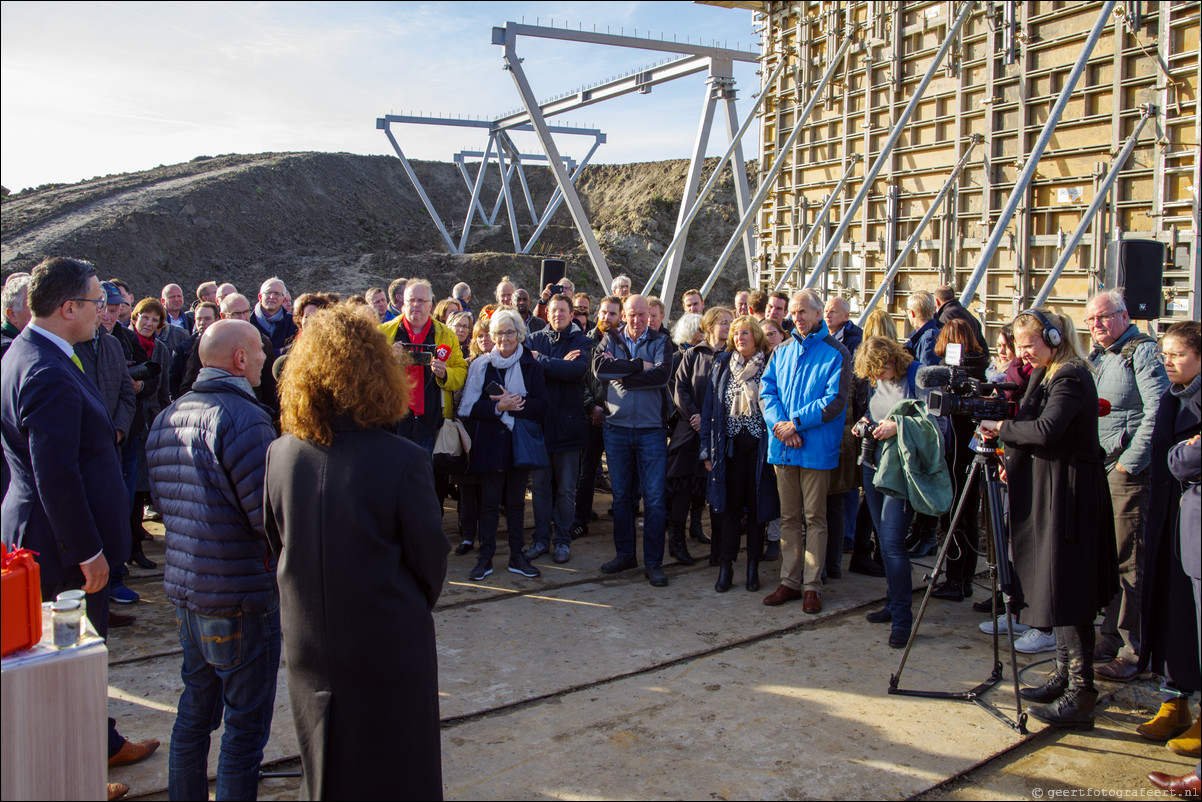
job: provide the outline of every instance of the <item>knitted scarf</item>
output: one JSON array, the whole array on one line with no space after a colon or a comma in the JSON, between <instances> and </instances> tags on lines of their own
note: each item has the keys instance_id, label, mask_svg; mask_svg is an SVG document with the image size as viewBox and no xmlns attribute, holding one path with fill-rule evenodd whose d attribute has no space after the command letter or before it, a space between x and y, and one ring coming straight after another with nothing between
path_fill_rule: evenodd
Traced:
<instances>
[{"instance_id":1,"label":"knitted scarf","mask_svg":"<svg viewBox=\"0 0 1202 802\"><path fill-rule=\"evenodd\" d=\"M765 355L759 350L749 359L736 351L731 354L730 366L733 397L730 413L731 417L746 417L762 411L760 395L760 384L765 365Z\"/></svg>"},{"instance_id":2,"label":"knitted scarf","mask_svg":"<svg viewBox=\"0 0 1202 802\"><path fill-rule=\"evenodd\" d=\"M519 343L514 352L507 358L502 357L498 348L494 348L491 352L478 356L470 365L461 400L459 411L460 416L467 417L483 393L485 376L488 365L492 364L504 378L503 385L508 392L524 397L527 393L519 363L525 348ZM509 412L504 412L501 417L502 422L511 432L515 423Z\"/></svg>"}]
</instances>

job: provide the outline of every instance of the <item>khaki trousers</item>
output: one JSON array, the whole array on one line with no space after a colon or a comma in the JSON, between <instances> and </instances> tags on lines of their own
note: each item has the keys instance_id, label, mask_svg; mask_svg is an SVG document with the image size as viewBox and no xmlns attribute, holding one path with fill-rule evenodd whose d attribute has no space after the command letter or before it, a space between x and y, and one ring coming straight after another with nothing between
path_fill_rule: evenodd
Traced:
<instances>
[{"instance_id":1,"label":"khaki trousers","mask_svg":"<svg viewBox=\"0 0 1202 802\"><path fill-rule=\"evenodd\" d=\"M820 591L822 587L821 577L826 557L827 528L826 513L826 498L830 480L830 471L808 469L795 466L776 465L775 470L781 507L780 533L782 558L781 584L795 590Z\"/></svg>"}]
</instances>

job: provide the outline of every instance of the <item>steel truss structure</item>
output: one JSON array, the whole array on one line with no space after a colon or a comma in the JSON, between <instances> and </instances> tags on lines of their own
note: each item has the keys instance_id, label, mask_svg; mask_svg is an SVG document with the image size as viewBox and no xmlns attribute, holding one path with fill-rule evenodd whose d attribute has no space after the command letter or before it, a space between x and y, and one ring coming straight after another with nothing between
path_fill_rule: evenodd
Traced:
<instances>
[{"instance_id":1,"label":"steel truss structure","mask_svg":"<svg viewBox=\"0 0 1202 802\"><path fill-rule=\"evenodd\" d=\"M513 78L523 109L492 120L390 115L377 119L376 128L383 130L451 253L463 253L473 219L493 226L503 203L506 208L516 253L529 253L560 206L565 203L598 278L606 289L613 279L575 188L576 179L606 138L600 130L550 126L547 118L634 92L646 94L658 84L706 71L706 92L674 238L655 277L663 276L663 297L672 297L680 270L688 229L726 162L731 163L740 215L749 208L749 192L741 142L754 117L750 114L742 127L737 123L734 62L758 63L758 53L704 45L514 23L492 29L492 43L504 47L504 67ZM680 57L540 103L536 100L516 47L522 36L671 53ZM455 242L425 192L392 131L392 123L448 125L486 129L490 137L484 152L460 152L454 159L472 193L459 242ZM732 143L710 182L700 194L698 188L715 115L720 107ZM551 169L557 187L543 211L537 211L525 177L524 165L539 160ZM561 154L553 134L593 135L593 146L579 164ZM490 215L479 201L485 172L494 158L500 168L502 186ZM526 243L521 243L511 179L517 175L535 230ZM543 155L520 154L509 134L513 131L534 131ZM750 282L754 277L754 231L747 230L741 240ZM466 159L482 159L474 180L468 174Z\"/></svg>"},{"instance_id":2,"label":"steel truss structure","mask_svg":"<svg viewBox=\"0 0 1202 802\"><path fill-rule=\"evenodd\" d=\"M1199 199L1199 6L1193 2L1019 2L1004 0L876 3L798 0L773 4L762 16L765 109L761 118L761 204L756 204L759 285L802 286L843 293L862 314L883 301L897 315L911 292L951 283L990 326L999 325L1036 302L1080 318L1084 300L1104 281L1107 246L1120 239L1156 239L1168 245L1164 275L1166 310L1161 326L1180 316L1200 316ZM870 164L853 199L842 198L843 186L859 161ZM862 41L847 49L848 29ZM980 157L966 159L979 143Z\"/></svg>"}]
</instances>

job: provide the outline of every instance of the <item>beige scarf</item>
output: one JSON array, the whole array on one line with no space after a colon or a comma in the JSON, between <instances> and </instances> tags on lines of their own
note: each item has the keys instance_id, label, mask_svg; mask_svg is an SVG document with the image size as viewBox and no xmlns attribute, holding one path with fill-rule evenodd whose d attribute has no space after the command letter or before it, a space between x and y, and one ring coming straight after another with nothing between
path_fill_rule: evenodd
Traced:
<instances>
[{"instance_id":1,"label":"beige scarf","mask_svg":"<svg viewBox=\"0 0 1202 802\"><path fill-rule=\"evenodd\" d=\"M760 397L760 384L765 365L765 355L758 350L750 359L746 359L736 350L731 357L731 379L733 383L732 404L730 415L734 417L750 416L758 412L762 415L762 403Z\"/></svg>"}]
</instances>

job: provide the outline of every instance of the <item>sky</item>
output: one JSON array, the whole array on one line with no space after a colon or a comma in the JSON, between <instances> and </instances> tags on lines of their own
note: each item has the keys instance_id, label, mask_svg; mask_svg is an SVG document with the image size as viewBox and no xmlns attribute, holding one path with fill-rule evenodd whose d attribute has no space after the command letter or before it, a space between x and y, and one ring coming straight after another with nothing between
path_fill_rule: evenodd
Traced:
<instances>
[{"instance_id":1,"label":"sky","mask_svg":"<svg viewBox=\"0 0 1202 802\"><path fill-rule=\"evenodd\" d=\"M0 6L0 183L11 190L147 169L203 156L272 151L317 151L394 154L376 119L388 113L492 119L521 106L513 80L502 67L502 48L491 44L491 29L508 21L705 43L758 52L753 13L675 0L667 2L84 2L3 2ZM704 72L551 119L552 124L600 128L608 139L593 158L593 163L624 163L690 156L706 91ZM522 37L516 47L537 98L543 100L674 57L666 53ZM396 125L392 128L408 158L447 161L460 150L483 150L487 137L480 130ZM754 102L758 79L756 63L735 63L740 121ZM583 137L559 137L561 153L581 159L592 142ZM729 142L717 122L707 152L721 156ZM540 153L532 134L517 134L514 139L524 153ZM758 132L753 124L743 147L748 160L756 155Z\"/></svg>"}]
</instances>

